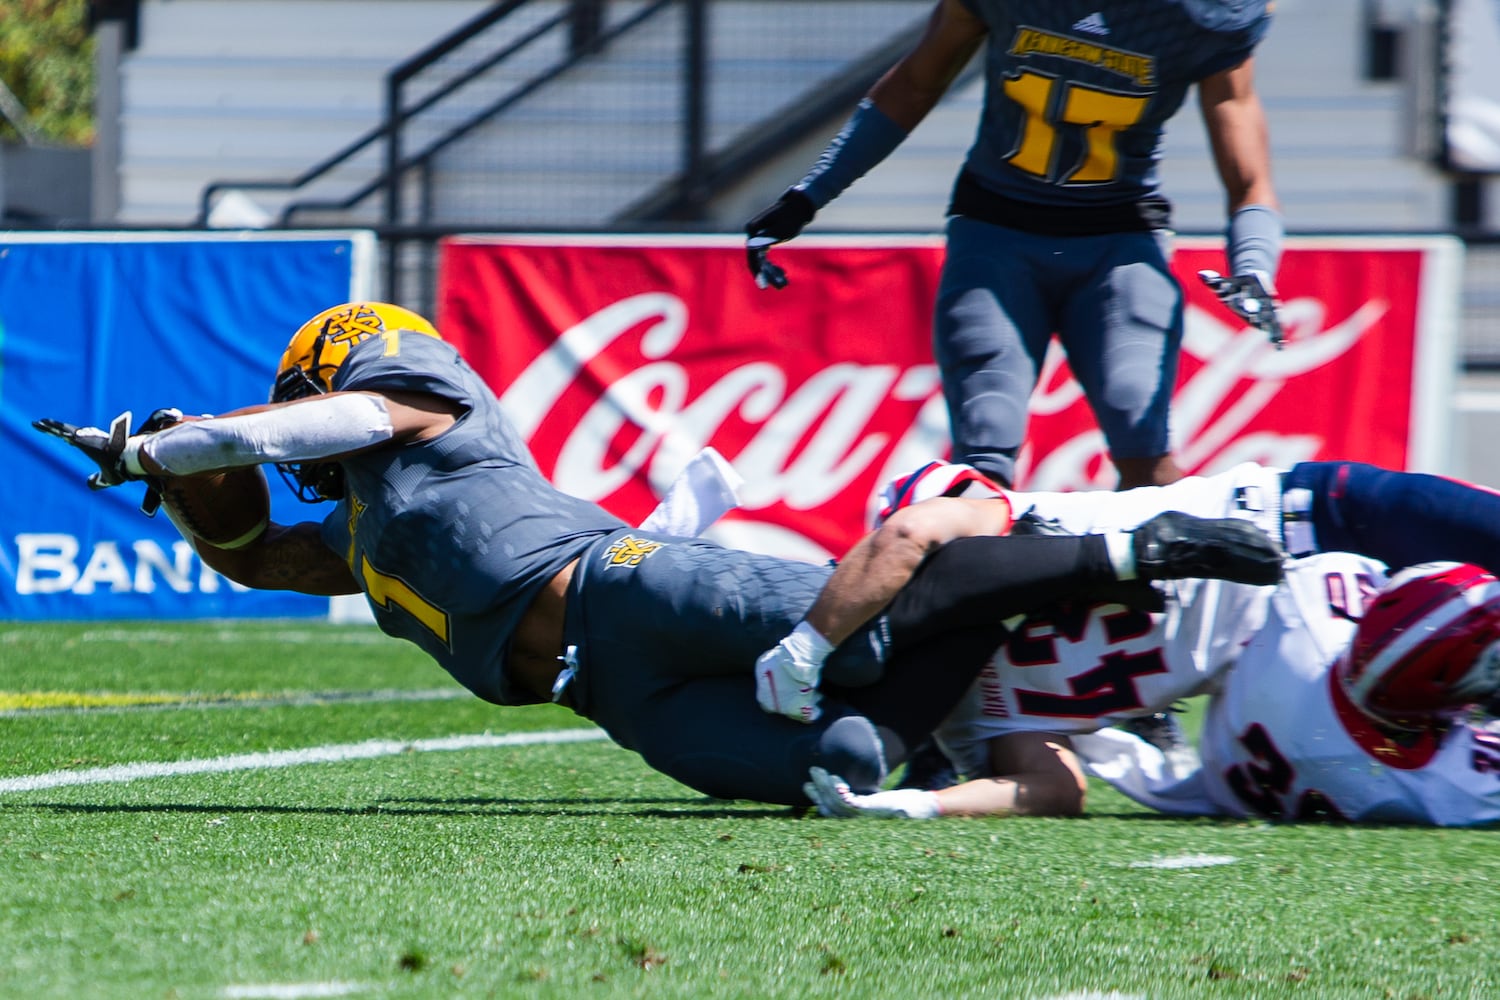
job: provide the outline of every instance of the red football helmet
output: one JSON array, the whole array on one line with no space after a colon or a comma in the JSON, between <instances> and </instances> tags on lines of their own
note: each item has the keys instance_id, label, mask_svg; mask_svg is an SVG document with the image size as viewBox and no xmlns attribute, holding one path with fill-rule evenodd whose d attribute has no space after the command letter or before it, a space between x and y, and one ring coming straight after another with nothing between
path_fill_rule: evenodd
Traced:
<instances>
[{"instance_id":1,"label":"red football helmet","mask_svg":"<svg viewBox=\"0 0 1500 1000\"><path fill-rule=\"evenodd\" d=\"M1339 679L1354 705L1381 723L1418 730L1451 713L1492 697L1500 686L1500 580L1478 566L1455 563L1430 563L1407 568L1396 575L1376 597L1358 624L1354 639L1336 666Z\"/></svg>"}]
</instances>

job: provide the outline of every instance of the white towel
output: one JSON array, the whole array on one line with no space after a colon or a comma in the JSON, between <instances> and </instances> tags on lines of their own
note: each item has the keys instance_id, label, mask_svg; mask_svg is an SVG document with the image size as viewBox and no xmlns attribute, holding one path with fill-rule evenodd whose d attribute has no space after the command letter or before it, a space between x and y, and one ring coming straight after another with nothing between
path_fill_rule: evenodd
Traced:
<instances>
[{"instance_id":1,"label":"white towel","mask_svg":"<svg viewBox=\"0 0 1500 1000\"><path fill-rule=\"evenodd\" d=\"M739 490L745 481L713 447L707 447L694 456L678 476L656 507L640 525L642 529L687 537L696 537L725 513L739 506Z\"/></svg>"}]
</instances>

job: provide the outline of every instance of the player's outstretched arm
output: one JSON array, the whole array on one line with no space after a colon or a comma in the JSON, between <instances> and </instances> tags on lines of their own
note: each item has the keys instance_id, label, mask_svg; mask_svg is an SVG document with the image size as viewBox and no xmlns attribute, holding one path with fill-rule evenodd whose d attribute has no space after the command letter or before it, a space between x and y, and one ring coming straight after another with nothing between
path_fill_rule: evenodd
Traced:
<instances>
[{"instance_id":1,"label":"player's outstretched arm","mask_svg":"<svg viewBox=\"0 0 1500 1000\"><path fill-rule=\"evenodd\" d=\"M130 471L150 475L187 475L259 464L339 458L396 443L433 437L450 427L460 411L456 403L424 393L382 393L357 391L329 393L288 402L255 405L211 418L180 423L152 435L129 439L123 463Z\"/></svg>"},{"instance_id":2,"label":"player's outstretched arm","mask_svg":"<svg viewBox=\"0 0 1500 1000\"><path fill-rule=\"evenodd\" d=\"M322 542L318 523L304 522L290 526L271 523L257 541L238 549L219 548L200 540L193 541L203 563L232 581L254 589L287 590L322 596L360 593L359 588L347 564Z\"/></svg>"},{"instance_id":3,"label":"player's outstretched arm","mask_svg":"<svg viewBox=\"0 0 1500 1000\"><path fill-rule=\"evenodd\" d=\"M1083 767L1066 736L1041 732L1019 732L989 739L987 747L991 772L997 776L968 782L938 792L945 813L961 815L1003 815L1068 816L1081 814L1085 805L1087 785Z\"/></svg>"},{"instance_id":4,"label":"player's outstretched arm","mask_svg":"<svg viewBox=\"0 0 1500 1000\"><path fill-rule=\"evenodd\" d=\"M990 740L991 766L1001 774L973 780L940 790L897 789L865 795L855 794L841 778L814 767L804 791L824 816L839 818L892 818L925 819L946 816L1069 816L1081 814L1085 805L1086 781L1083 770L1066 737L1043 733L1018 733Z\"/></svg>"}]
</instances>

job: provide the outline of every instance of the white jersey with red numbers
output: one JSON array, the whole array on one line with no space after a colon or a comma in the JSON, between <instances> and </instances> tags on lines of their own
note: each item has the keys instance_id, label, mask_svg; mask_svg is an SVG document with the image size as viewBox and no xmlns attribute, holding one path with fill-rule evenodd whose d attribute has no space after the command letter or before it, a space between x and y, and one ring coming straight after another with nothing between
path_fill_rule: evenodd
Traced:
<instances>
[{"instance_id":1,"label":"white jersey with red numbers","mask_svg":"<svg viewBox=\"0 0 1500 1000\"><path fill-rule=\"evenodd\" d=\"M1203 770L1180 780L1169 776L1159 751L1133 736L1112 730L1074 740L1090 771L1142 803L1169 813L1249 815L1286 820L1328 818L1354 821L1466 826L1500 821L1500 721L1459 722L1445 732L1427 731L1397 742L1380 731L1348 701L1331 667L1351 641L1366 600L1386 581L1382 564L1356 556L1334 552L1297 561L1271 600L1267 620L1210 702L1199 743Z\"/></svg>"},{"instance_id":2,"label":"white jersey with red numbers","mask_svg":"<svg viewBox=\"0 0 1500 1000\"><path fill-rule=\"evenodd\" d=\"M1166 594L1166 612L1149 613L1114 604L1082 603L1058 606L1021 624L937 732L938 741L963 774L986 774L986 740L1018 731L1087 733L1131 717L1162 711L1179 699L1203 693L1234 660L1265 620L1266 604L1275 587L1254 587L1209 580L1188 580L1157 584ZM1072 534L1129 529L1163 511L1176 510L1203 517L1241 517L1257 523L1274 538L1280 540L1281 472L1247 463L1217 476L1188 478L1171 485L1119 492L1005 493L1018 519L1030 513Z\"/></svg>"}]
</instances>

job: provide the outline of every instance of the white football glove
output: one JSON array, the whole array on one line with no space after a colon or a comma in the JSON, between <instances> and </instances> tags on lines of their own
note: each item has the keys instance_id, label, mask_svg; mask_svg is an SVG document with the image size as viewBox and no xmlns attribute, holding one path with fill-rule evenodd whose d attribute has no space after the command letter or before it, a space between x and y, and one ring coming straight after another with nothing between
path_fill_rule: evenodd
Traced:
<instances>
[{"instance_id":1,"label":"white football glove","mask_svg":"<svg viewBox=\"0 0 1500 1000\"><path fill-rule=\"evenodd\" d=\"M1267 334L1271 342L1279 348L1283 344L1284 336L1277 311L1276 291L1271 277L1264 272L1252 270L1232 277L1225 277L1212 270L1202 270L1197 273L1201 281L1216 294L1229 309L1246 322Z\"/></svg>"},{"instance_id":2,"label":"white football glove","mask_svg":"<svg viewBox=\"0 0 1500 1000\"><path fill-rule=\"evenodd\" d=\"M822 816L833 818L930 819L942 815L935 792L911 788L888 790L865 795L853 793L846 781L815 765L808 771L812 780L803 786L805 794L817 807Z\"/></svg>"},{"instance_id":3,"label":"white football glove","mask_svg":"<svg viewBox=\"0 0 1500 1000\"><path fill-rule=\"evenodd\" d=\"M761 709L771 714L779 714L803 723L811 723L821 716L821 693L817 690L823 661L833 647L814 629L804 621L775 647L760 656L755 667L757 701Z\"/></svg>"}]
</instances>

